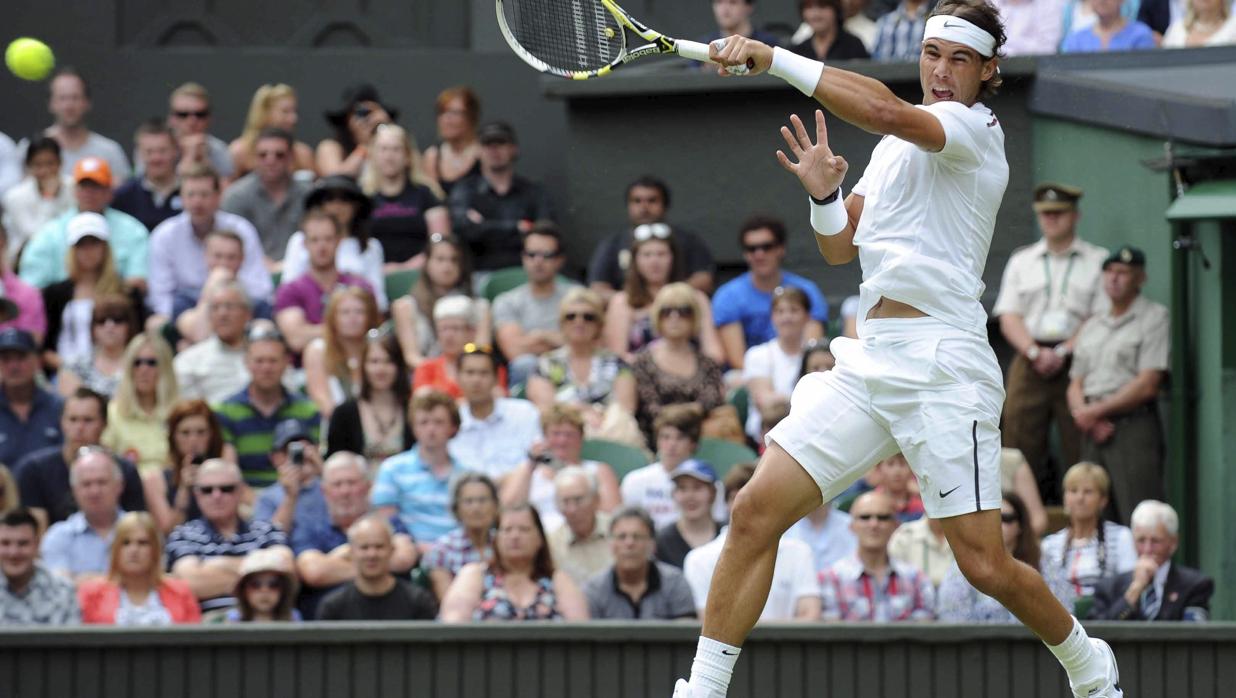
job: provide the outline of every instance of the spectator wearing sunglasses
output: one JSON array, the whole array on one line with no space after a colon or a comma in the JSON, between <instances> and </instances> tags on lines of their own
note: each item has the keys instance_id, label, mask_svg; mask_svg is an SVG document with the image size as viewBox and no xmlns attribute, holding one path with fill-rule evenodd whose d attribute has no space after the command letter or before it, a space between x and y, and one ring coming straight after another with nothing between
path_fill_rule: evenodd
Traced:
<instances>
[{"instance_id":1,"label":"spectator wearing sunglasses","mask_svg":"<svg viewBox=\"0 0 1236 698\"><path fill-rule=\"evenodd\" d=\"M605 320L605 305L600 295L590 289L575 287L566 292L558 308L558 328L564 342L561 347L540 355L535 374L528 379L526 392L529 399L544 413L556 404L569 405L579 410L584 418L586 438L604 438L644 448L644 444L634 417L637 403L635 379L628 365L615 353L603 347L601 343Z\"/></svg>"},{"instance_id":2,"label":"spectator wearing sunglasses","mask_svg":"<svg viewBox=\"0 0 1236 698\"><path fill-rule=\"evenodd\" d=\"M304 201L312 188L311 184L293 178L293 154L294 140L291 134L282 129L271 127L260 131L255 140L256 169L227 186L221 206L223 210L236 214L251 222L258 232L265 256L270 260L282 260L289 240L299 227L304 210Z\"/></svg>"},{"instance_id":3,"label":"spectator wearing sunglasses","mask_svg":"<svg viewBox=\"0 0 1236 698\"><path fill-rule=\"evenodd\" d=\"M278 547L289 555L284 534L270 522L257 520L247 521L241 517L239 509L245 488L240 469L233 463L223 459L211 459L202 464L195 479L194 494L202 516L176 527L169 536L166 547L168 570L176 577L186 581L200 602L205 620L210 620L236 605L233 593L240 578L245 557L254 551Z\"/></svg>"},{"instance_id":4,"label":"spectator wearing sunglasses","mask_svg":"<svg viewBox=\"0 0 1236 698\"><path fill-rule=\"evenodd\" d=\"M608 303L605 342L608 348L630 363L635 353L647 346L656 335L652 306L660 291L667 286L684 280L685 274L681 268L678 244L667 225L657 223L637 227L634 233L635 241L630 250L631 260L623 289L612 297ZM725 357L714 324L707 296L694 288L697 319L694 340L713 361L722 362Z\"/></svg>"},{"instance_id":5,"label":"spectator wearing sunglasses","mask_svg":"<svg viewBox=\"0 0 1236 698\"><path fill-rule=\"evenodd\" d=\"M508 357L511 385L524 384L535 370L539 360L539 356L562 346L565 340L559 328L558 311L561 301L574 285L558 278L565 260L562 235L558 227L548 221L536 224L523 238L522 265L529 279L526 283L499 295L494 302L493 313L497 344L504 356Z\"/></svg>"},{"instance_id":6,"label":"spectator wearing sunglasses","mask_svg":"<svg viewBox=\"0 0 1236 698\"><path fill-rule=\"evenodd\" d=\"M105 446L138 465L141 470L159 470L167 463L168 449L167 415L178 398L178 388L172 364L172 351L159 333L146 332L130 340L122 360L122 373L115 397L108 406L108 426L101 441Z\"/></svg>"},{"instance_id":7,"label":"spectator wearing sunglasses","mask_svg":"<svg viewBox=\"0 0 1236 698\"><path fill-rule=\"evenodd\" d=\"M99 297L94 303L91 319L92 350L88 356L79 356L65 363L57 373L57 390L64 399L73 394L79 387L84 386L110 399L115 393L124 372L124 354L129 342L138 330L138 317L129 298L117 295Z\"/></svg>"},{"instance_id":8,"label":"spectator wearing sunglasses","mask_svg":"<svg viewBox=\"0 0 1236 698\"><path fill-rule=\"evenodd\" d=\"M720 365L694 345L702 328L709 327L706 297L701 301L702 294L685 283L673 283L662 288L652 303L650 315L658 338L638 353L632 364L637 386L638 403L636 418L647 442L653 443L653 425L660 411L667 405L683 403L697 403L706 415L724 404L724 383Z\"/></svg>"},{"instance_id":9,"label":"spectator wearing sunglasses","mask_svg":"<svg viewBox=\"0 0 1236 698\"><path fill-rule=\"evenodd\" d=\"M628 185L625 195L628 222L624 229L609 236L598 245L589 263L588 278L589 287L599 293L606 303L621 289L632 258L629 250L636 237L634 231L642 225L660 223L667 232L670 226L664 223L670 204L671 195L667 184L655 176L643 175ZM685 280L703 293L711 293L713 289L714 260L708 245L700 236L675 226L674 235L680 246Z\"/></svg>"},{"instance_id":10,"label":"spectator wearing sunglasses","mask_svg":"<svg viewBox=\"0 0 1236 698\"><path fill-rule=\"evenodd\" d=\"M207 89L198 83L188 82L177 87L170 95L167 124L175 134L180 155L180 168L209 164L225 181L233 177L234 165L226 142L209 133L212 115L211 97ZM140 151L134 154L134 161L140 175L144 167Z\"/></svg>"},{"instance_id":11,"label":"spectator wearing sunglasses","mask_svg":"<svg viewBox=\"0 0 1236 698\"><path fill-rule=\"evenodd\" d=\"M742 223L738 239L748 271L719 287L714 297L715 321L725 353L725 360L732 368L743 369L747 349L776 339L778 335L773 312L775 290L785 288L801 289L808 301L808 318L803 333L804 339L817 339L823 336L823 329L828 321L828 304L815 282L781 268L786 252L786 229L782 221L772 217L755 216Z\"/></svg>"},{"instance_id":12,"label":"spectator wearing sunglasses","mask_svg":"<svg viewBox=\"0 0 1236 698\"><path fill-rule=\"evenodd\" d=\"M822 601L822 617L825 621L880 622L927 621L934 619L935 591L929 578L917 567L891 559L888 550L889 541L898 524L892 500L881 492L869 492L857 497L851 508L851 529L859 542L854 554L840 559L820 574Z\"/></svg>"}]
</instances>

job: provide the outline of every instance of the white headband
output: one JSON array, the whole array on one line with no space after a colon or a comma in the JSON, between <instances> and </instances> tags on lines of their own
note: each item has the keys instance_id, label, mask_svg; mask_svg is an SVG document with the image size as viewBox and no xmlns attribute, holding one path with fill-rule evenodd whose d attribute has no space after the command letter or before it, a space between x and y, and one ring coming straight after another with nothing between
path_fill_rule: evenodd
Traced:
<instances>
[{"instance_id":1,"label":"white headband","mask_svg":"<svg viewBox=\"0 0 1236 698\"><path fill-rule=\"evenodd\" d=\"M936 15L927 19L924 34L924 41L937 38L962 44L975 50L985 59L994 56L996 40L991 34L969 21L958 16L946 15Z\"/></svg>"}]
</instances>

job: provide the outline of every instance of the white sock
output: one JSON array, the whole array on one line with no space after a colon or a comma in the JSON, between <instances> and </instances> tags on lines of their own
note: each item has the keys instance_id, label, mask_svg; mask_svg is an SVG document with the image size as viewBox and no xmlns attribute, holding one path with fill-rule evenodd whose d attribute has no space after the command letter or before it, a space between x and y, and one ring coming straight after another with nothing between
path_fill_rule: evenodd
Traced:
<instances>
[{"instance_id":1,"label":"white sock","mask_svg":"<svg viewBox=\"0 0 1236 698\"><path fill-rule=\"evenodd\" d=\"M717 692L721 695L726 694L735 664L741 649L706 637L700 636L697 648L697 652L693 661L689 682L691 686Z\"/></svg>"},{"instance_id":2,"label":"white sock","mask_svg":"<svg viewBox=\"0 0 1236 698\"><path fill-rule=\"evenodd\" d=\"M1065 670L1073 687L1087 689L1101 684L1106 678L1106 666L1103 655L1096 651L1086 632L1078 620L1074 618L1073 629L1062 643L1054 646L1048 645L1048 649L1053 653Z\"/></svg>"}]
</instances>

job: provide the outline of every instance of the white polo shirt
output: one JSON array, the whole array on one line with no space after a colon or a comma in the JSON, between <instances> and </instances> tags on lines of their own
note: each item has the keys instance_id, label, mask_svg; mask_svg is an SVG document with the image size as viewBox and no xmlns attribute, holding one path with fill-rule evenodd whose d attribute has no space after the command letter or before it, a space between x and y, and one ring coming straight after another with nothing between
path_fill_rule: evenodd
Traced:
<instances>
[{"instance_id":1,"label":"white polo shirt","mask_svg":"<svg viewBox=\"0 0 1236 698\"><path fill-rule=\"evenodd\" d=\"M794 619L797 602L800 598L821 596L811 548L805 542L783 535L779 543L773 576L768 598L760 616L759 621L781 621ZM711 581L728 533L729 526L725 526L714 540L690 551L685 558L683 570L698 609L705 608Z\"/></svg>"},{"instance_id":2,"label":"white polo shirt","mask_svg":"<svg viewBox=\"0 0 1236 698\"><path fill-rule=\"evenodd\" d=\"M947 143L935 154L894 136L885 136L873 151L869 165L852 192L865 198L863 212L854 238L863 272L858 319L860 336L867 312L882 296L911 305L956 328L986 336L986 314L979 300L985 288L982 279L999 206L1009 178L1002 130L994 113L980 102L970 107L952 101L918 106L936 116L944 128Z\"/></svg>"}]
</instances>

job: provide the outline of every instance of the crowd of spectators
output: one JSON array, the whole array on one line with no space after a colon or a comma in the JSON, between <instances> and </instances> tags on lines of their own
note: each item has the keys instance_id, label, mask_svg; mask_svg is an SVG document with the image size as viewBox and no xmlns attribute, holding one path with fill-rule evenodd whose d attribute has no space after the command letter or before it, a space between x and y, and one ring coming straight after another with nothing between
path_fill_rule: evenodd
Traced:
<instances>
[{"instance_id":1,"label":"crowd of spectators","mask_svg":"<svg viewBox=\"0 0 1236 698\"><path fill-rule=\"evenodd\" d=\"M51 125L17 149L26 176L2 192L0 345L0 623L164 625L173 623L428 619L450 623L486 620L699 618L726 537L729 506L752 476L765 433L786 415L799 377L834 367L826 338L855 332L856 299L846 299L837 318L815 282L784 269L788 229L776 218L758 214L734 227L746 272L719 280L708 238L670 222L671 187L654 175L641 176L625 189L627 218L595 247L580 281L568 276L569 233L554 223L554 193L516 171L520 141L508 122L481 122L481 100L467 87L448 88L436 99L437 138L424 152L373 85L353 85L326 115L333 134L313 149L295 137L299 104L291 86L265 85L255 93L243 133L229 144L211 133L211 95L190 82L170 93L167 116L137 126L132 152L87 127L92 95L82 74L64 68L50 82ZM1034 208L1044 239L1010 257L993 314L1016 356L1009 373L1002 521L1006 549L1043 573L1059 598L1100 618L1205 620L1213 583L1198 571L1172 565L1179 521L1165 499L1157 399L1167 368L1167 309L1141 296L1148 260L1134 247L1105 251L1077 237L1081 190L1047 182L1036 190ZM1012 622L1012 616L965 582L936 522L925 518L912 465L898 454L881 462L841 497L806 516L783 537L764 620ZM1013 53L1211 44L1236 39L1226 0L1123 6L1112 0L1046 5L1043 0L1003 1ZM931 2L803 0L798 53L835 58L913 59ZM747 0L713 0L719 30L779 40L755 27ZM704 447L726 443L746 457L710 464ZM1062 503L1066 522L1048 535L1048 510Z\"/></svg>"}]
</instances>

